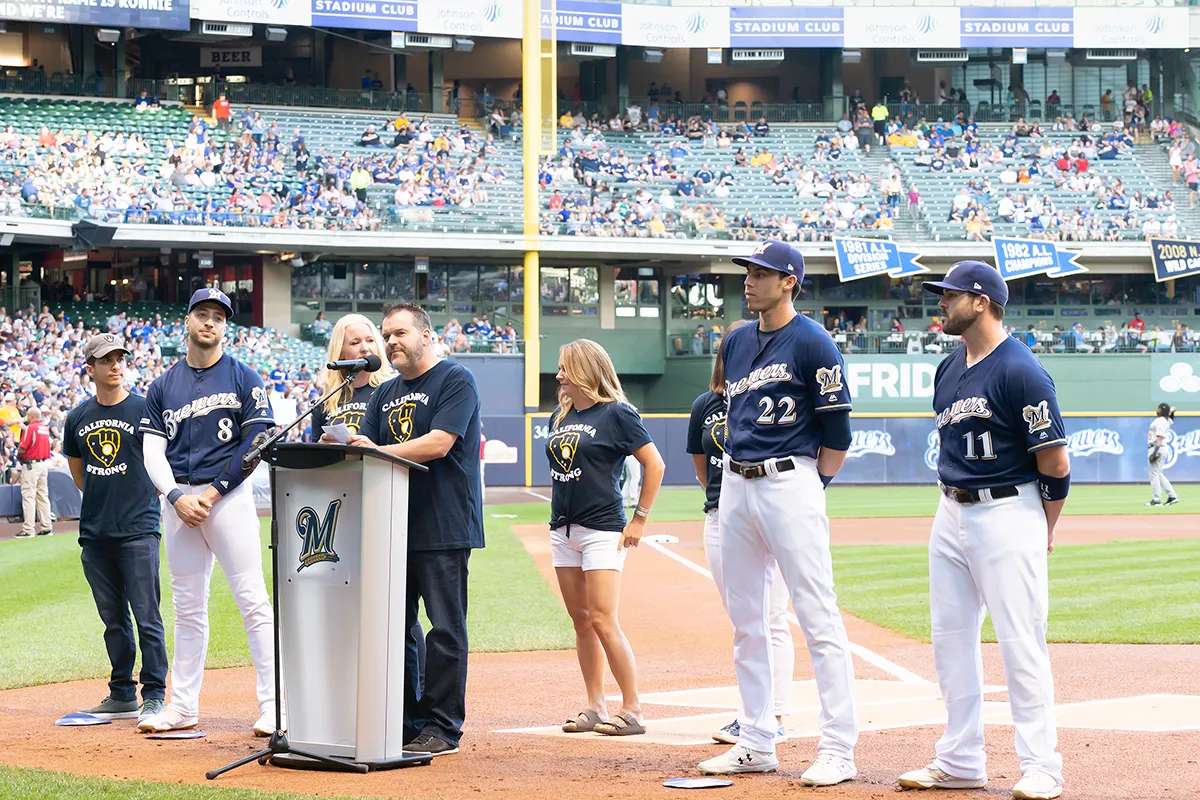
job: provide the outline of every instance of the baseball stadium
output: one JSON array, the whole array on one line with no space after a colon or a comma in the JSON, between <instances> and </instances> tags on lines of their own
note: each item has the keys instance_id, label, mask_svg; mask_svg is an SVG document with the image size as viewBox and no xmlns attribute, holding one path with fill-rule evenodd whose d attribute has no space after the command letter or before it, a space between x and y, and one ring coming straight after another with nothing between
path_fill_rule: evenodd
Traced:
<instances>
[{"instance_id":1,"label":"baseball stadium","mask_svg":"<svg viewBox=\"0 0 1200 800\"><path fill-rule=\"evenodd\" d=\"M0 799L291 800L298 798L658 797L707 788L720 797L878 798L948 788L969 797L1200 798L1200 71L1200 5L1180 0L736 0L33 0L0 3Z\"/></svg>"}]
</instances>

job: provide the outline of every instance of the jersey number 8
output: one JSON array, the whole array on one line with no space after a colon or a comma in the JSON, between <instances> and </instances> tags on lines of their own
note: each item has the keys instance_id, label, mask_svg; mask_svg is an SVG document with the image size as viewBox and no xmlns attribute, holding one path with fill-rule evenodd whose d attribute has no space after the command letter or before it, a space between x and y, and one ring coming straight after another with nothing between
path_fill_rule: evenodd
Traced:
<instances>
[{"instance_id":1,"label":"jersey number 8","mask_svg":"<svg viewBox=\"0 0 1200 800\"><path fill-rule=\"evenodd\" d=\"M230 442L233 437L233 420L227 417L221 419L218 424L218 429L217 437L221 442L226 443Z\"/></svg>"},{"instance_id":2,"label":"jersey number 8","mask_svg":"<svg viewBox=\"0 0 1200 800\"><path fill-rule=\"evenodd\" d=\"M759 405L763 409L756 422L760 424L790 424L796 421L796 401L790 396L781 397L777 404L772 398L765 396L759 399ZM777 407L781 414L776 420L775 412Z\"/></svg>"}]
</instances>

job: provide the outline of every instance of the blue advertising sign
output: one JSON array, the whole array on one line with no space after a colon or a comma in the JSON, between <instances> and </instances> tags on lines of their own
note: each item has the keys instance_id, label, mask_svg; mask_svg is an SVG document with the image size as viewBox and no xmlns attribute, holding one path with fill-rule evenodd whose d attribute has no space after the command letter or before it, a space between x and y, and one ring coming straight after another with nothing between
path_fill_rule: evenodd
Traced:
<instances>
[{"instance_id":1,"label":"blue advertising sign","mask_svg":"<svg viewBox=\"0 0 1200 800\"><path fill-rule=\"evenodd\" d=\"M898 277L930 272L918 262L920 255L916 252L900 250L895 242L878 239L835 238L835 248L839 278L843 282L886 274L892 277Z\"/></svg>"},{"instance_id":2,"label":"blue advertising sign","mask_svg":"<svg viewBox=\"0 0 1200 800\"><path fill-rule=\"evenodd\" d=\"M1200 274L1200 242L1181 240L1152 238L1149 242L1157 281L1161 282L1193 275Z\"/></svg>"},{"instance_id":3,"label":"blue advertising sign","mask_svg":"<svg viewBox=\"0 0 1200 800\"><path fill-rule=\"evenodd\" d=\"M1074 8L1032 7L962 7L960 11L960 47L1074 47Z\"/></svg>"},{"instance_id":4,"label":"blue advertising sign","mask_svg":"<svg viewBox=\"0 0 1200 800\"><path fill-rule=\"evenodd\" d=\"M22 0L18 2L0 2L0 19L28 21L43 23L64 23L122 28L127 27L173 30L187 30L190 26L190 13L189 0Z\"/></svg>"},{"instance_id":5,"label":"blue advertising sign","mask_svg":"<svg viewBox=\"0 0 1200 800\"><path fill-rule=\"evenodd\" d=\"M1089 271L1086 268L1076 262L1080 254L1058 249L1054 242L1042 240L1031 240L994 237L993 241L997 267L1003 278L1007 280L1041 274L1056 278Z\"/></svg>"},{"instance_id":6,"label":"blue advertising sign","mask_svg":"<svg viewBox=\"0 0 1200 800\"><path fill-rule=\"evenodd\" d=\"M541 17L542 37L550 38L552 19L556 27L555 35L558 40L573 42L608 44L622 44L622 6L616 3L587 0L559 0L555 5L554 14L548 6L543 6Z\"/></svg>"},{"instance_id":7,"label":"blue advertising sign","mask_svg":"<svg viewBox=\"0 0 1200 800\"><path fill-rule=\"evenodd\" d=\"M418 8L417 0L388 0L384 2L377 0L312 0L312 24L319 26L340 27L354 29L379 30L402 32L417 32Z\"/></svg>"},{"instance_id":8,"label":"blue advertising sign","mask_svg":"<svg viewBox=\"0 0 1200 800\"><path fill-rule=\"evenodd\" d=\"M730 46L739 48L754 47L843 47L845 26L843 8L803 7L735 7L730 9Z\"/></svg>"}]
</instances>

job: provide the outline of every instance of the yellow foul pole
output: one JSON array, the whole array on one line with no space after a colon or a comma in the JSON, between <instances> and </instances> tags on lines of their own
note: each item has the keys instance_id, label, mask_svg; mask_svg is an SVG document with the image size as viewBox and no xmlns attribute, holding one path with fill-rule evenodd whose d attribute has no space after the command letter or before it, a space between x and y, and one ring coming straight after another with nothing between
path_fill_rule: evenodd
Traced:
<instances>
[{"instance_id":1,"label":"yellow foul pole","mask_svg":"<svg viewBox=\"0 0 1200 800\"><path fill-rule=\"evenodd\" d=\"M538 411L540 403L540 284L538 242L539 213L538 184L538 161L542 146L543 120L542 100L541 27L542 0L524 0L522 55L523 210L525 247L524 266L524 335L525 342L524 369L525 374L524 401L526 413Z\"/></svg>"}]
</instances>

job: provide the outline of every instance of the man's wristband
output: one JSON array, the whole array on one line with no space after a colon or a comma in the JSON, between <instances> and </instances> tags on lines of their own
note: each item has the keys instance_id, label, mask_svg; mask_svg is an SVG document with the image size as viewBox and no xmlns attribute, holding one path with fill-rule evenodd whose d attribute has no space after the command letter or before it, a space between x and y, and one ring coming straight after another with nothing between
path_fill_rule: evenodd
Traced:
<instances>
[{"instance_id":1,"label":"man's wristband","mask_svg":"<svg viewBox=\"0 0 1200 800\"><path fill-rule=\"evenodd\" d=\"M1051 502L1063 500L1068 496L1070 483L1070 474L1060 478L1046 475L1039 473L1037 482L1040 494L1043 500Z\"/></svg>"},{"instance_id":2,"label":"man's wristband","mask_svg":"<svg viewBox=\"0 0 1200 800\"><path fill-rule=\"evenodd\" d=\"M174 506L178 499L185 494L179 489L177 488L172 490L168 493L167 498L170 504Z\"/></svg>"},{"instance_id":3,"label":"man's wristband","mask_svg":"<svg viewBox=\"0 0 1200 800\"><path fill-rule=\"evenodd\" d=\"M645 518L648 518L650 514L650 509L642 506L637 506L634 512L634 516Z\"/></svg>"},{"instance_id":4,"label":"man's wristband","mask_svg":"<svg viewBox=\"0 0 1200 800\"><path fill-rule=\"evenodd\" d=\"M835 476L829 476L822 474L818 473L824 488L827 488L830 483L831 483Z\"/></svg>"}]
</instances>

